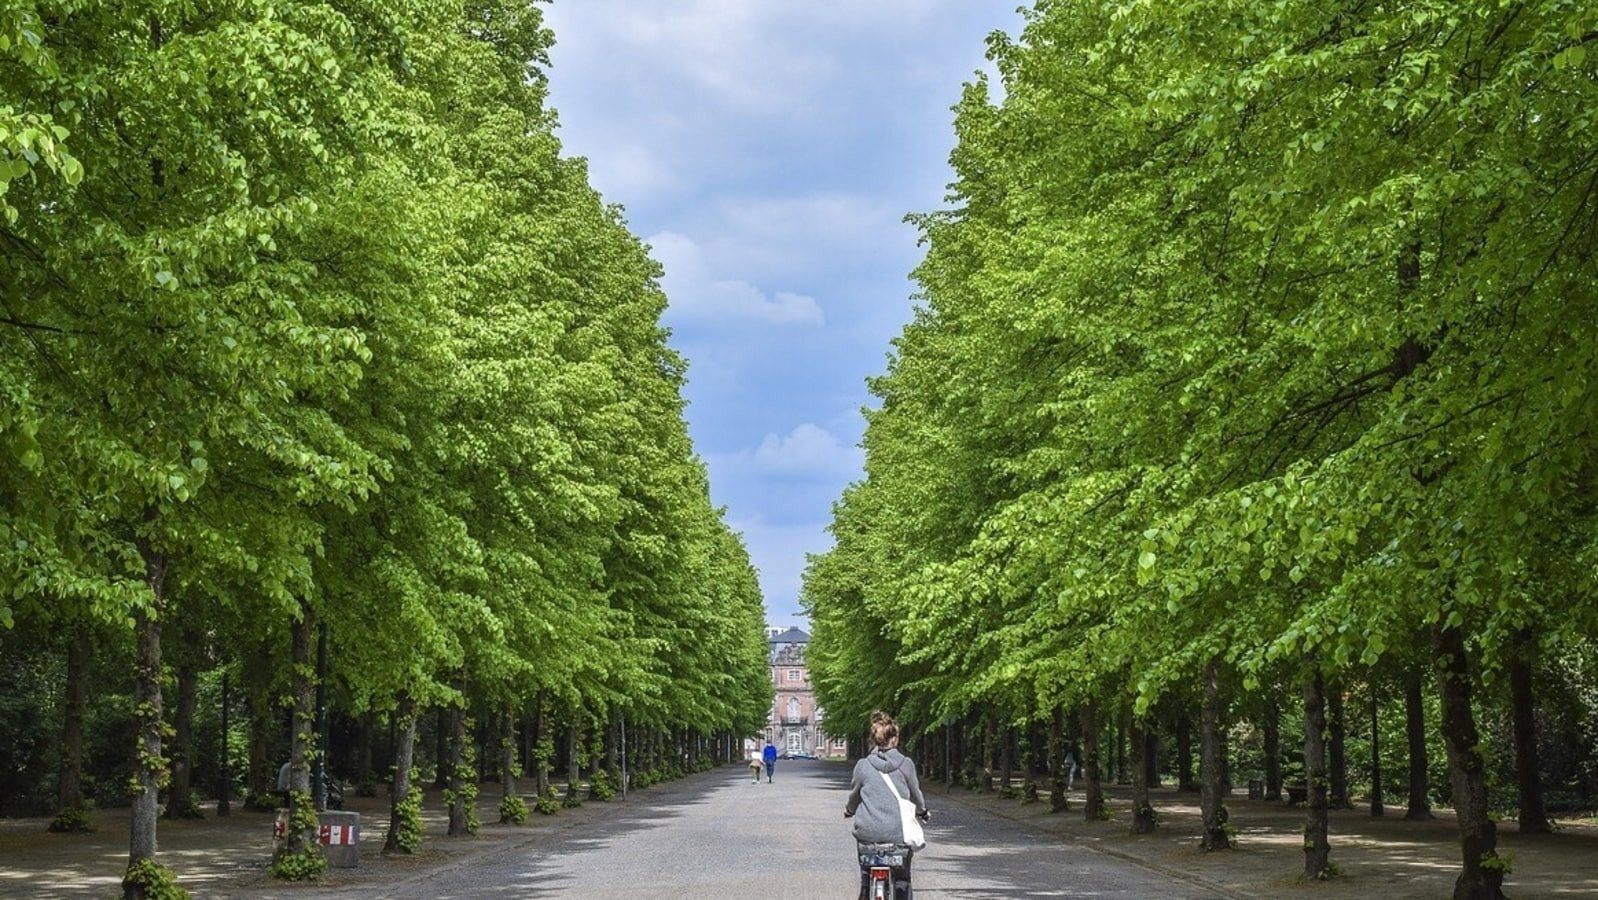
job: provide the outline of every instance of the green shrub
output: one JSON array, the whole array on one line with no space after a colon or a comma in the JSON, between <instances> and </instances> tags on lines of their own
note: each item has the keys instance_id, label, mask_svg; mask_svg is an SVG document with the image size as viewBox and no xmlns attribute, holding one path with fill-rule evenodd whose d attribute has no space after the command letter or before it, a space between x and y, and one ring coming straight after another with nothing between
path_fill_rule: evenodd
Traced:
<instances>
[{"instance_id":1,"label":"green shrub","mask_svg":"<svg viewBox=\"0 0 1598 900\"><path fill-rule=\"evenodd\" d=\"M132 865L126 870L123 881L124 886L135 886L146 900L188 900L191 896L189 892L177 884L174 874L168 869L152 859L144 859Z\"/></svg>"},{"instance_id":2,"label":"green shrub","mask_svg":"<svg viewBox=\"0 0 1598 900\"><path fill-rule=\"evenodd\" d=\"M605 801L612 800L616 794L616 786L608 770L600 769L593 773L590 779L589 797L594 800Z\"/></svg>"},{"instance_id":3,"label":"green shrub","mask_svg":"<svg viewBox=\"0 0 1598 900\"><path fill-rule=\"evenodd\" d=\"M529 814L529 810L525 800L519 796L513 794L503 798L499 806L500 823L504 824L519 825L525 824Z\"/></svg>"},{"instance_id":4,"label":"green shrub","mask_svg":"<svg viewBox=\"0 0 1598 900\"><path fill-rule=\"evenodd\" d=\"M283 880L296 881L313 880L325 872L328 864L317 838L320 823L318 815L310 796L306 793L295 791L290 796L290 814L286 828L285 847L275 858L270 870L273 876ZM301 845L295 850L289 850L297 841Z\"/></svg>"},{"instance_id":5,"label":"green shrub","mask_svg":"<svg viewBox=\"0 0 1598 900\"><path fill-rule=\"evenodd\" d=\"M535 810L541 814L546 815L552 815L559 811L560 807L560 800L551 786L544 794L539 797L535 803Z\"/></svg>"},{"instance_id":6,"label":"green shrub","mask_svg":"<svg viewBox=\"0 0 1598 900\"><path fill-rule=\"evenodd\" d=\"M91 801L85 800L76 805L60 811L49 825L48 830L55 833L93 833L96 829L93 819L94 805Z\"/></svg>"},{"instance_id":7,"label":"green shrub","mask_svg":"<svg viewBox=\"0 0 1598 900\"><path fill-rule=\"evenodd\" d=\"M396 824L387 837L383 852L408 854L413 853L420 847L422 840L422 820L421 816L422 790L413 782L404 800L396 804Z\"/></svg>"}]
</instances>

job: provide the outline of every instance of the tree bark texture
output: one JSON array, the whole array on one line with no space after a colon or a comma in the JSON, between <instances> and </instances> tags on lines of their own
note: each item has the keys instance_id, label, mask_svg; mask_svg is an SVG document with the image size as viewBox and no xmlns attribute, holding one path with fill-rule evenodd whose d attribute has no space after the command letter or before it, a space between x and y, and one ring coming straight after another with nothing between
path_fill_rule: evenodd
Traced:
<instances>
[{"instance_id":1,"label":"tree bark texture","mask_svg":"<svg viewBox=\"0 0 1598 900\"><path fill-rule=\"evenodd\" d=\"M1174 735L1176 747L1178 789L1183 791L1202 790L1202 785L1194 780L1192 719L1187 709L1183 709L1177 714L1174 726Z\"/></svg>"},{"instance_id":2,"label":"tree bark texture","mask_svg":"<svg viewBox=\"0 0 1598 900\"><path fill-rule=\"evenodd\" d=\"M196 818L200 816L199 810L191 801L194 748L193 722L197 699L199 674L195 661L187 658L177 673L177 695L173 718L173 735L171 751L171 784L165 818L172 819Z\"/></svg>"},{"instance_id":3,"label":"tree bark texture","mask_svg":"<svg viewBox=\"0 0 1598 900\"><path fill-rule=\"evenodd\" d=\"M1473 687L1463 636L1457 628L1441 626L1434 628L1434 646L1436 654L1441 705L1442 732L1447 753L1454 805L1459 826L1463 868L1455 884L1453 900L1502 900L1503 864L1496 852L1496 825L1489 815L1485 763L1478 746L1480 740L1472 709Z\"/></svg>"},{"instance_id":4,"label":"tree bark texture","mask_svg":"<svg viewBox=\"0 0 1598 900\"><path fill-rule=\"evenodd\" d=\"M983 718L982 727L980 780L980 788L983 792L990 793L994 791L995 780L994 775L994 761L997 747L995 738L997 729L990 714Z\"/></svg>"},{"instance_id":5,"label":"tree bark texture","mask_svg":"<svg viewBox=\"0 0 1598 900\"><path fill-rule=\"evenodd\" d=\"M1329 807L1336 809L1351 808L1346 747L1347 723L1343 685L1340 680L1328 685L1327 697L1328 721L1328 739Z\"/></svg>"},{"instance_id":6,"label":"tree bark texture","mask_svg":"<svg viewBox=\"0 0 1598 900\"><path fill-rule=\"evenodd\" d=\"M356 795L361 796L376 796L376 776L374 762L374 747L377 733L375 712L369 710L361 716L357 749L356 753L357 781Z\"/></svg>"},{"instance_id":7,"label":"tree bark texture","mask_svg":"<svg viewBox=\"0 0 1598 900\"><path fill-rule=\"evenodd\" d=\"M1035 709L1028 709L1028 721L1025 727L1018 731L1016 736L1018 765L1022 776L1021 794L1024 802L1035 802L1039 795L1037 780L1038 766L1037 750L1041 746L1037 738L1040 733L1037 726Z\"/></svg>"},{"instance_id":8,"label":"tree bark texture","mask_svg":"<svg viewBox=\"0 0 1598 900\"><path fill-rule=\"evenodd\" d=\"M271 754L274 727L277 721L277 712L272 700L272 674L275 668L272 663L270 649L262 642L253 647L240 666L248 716L248 768L246 778L247 808L259 811L273 811L278 805L274 792L279 761L274 761Z\"/></svg>"},{"instance_id":9,"label":"tree bark texture","mask_svg":"<svg viewBox=\"0 0 1598 900\"><path fill-rule=\"evenodd\" d=\"M291 625L292 656L291 675L292 723L290 743L288 788L290 793L291 815L296 817L301 805L313 805L311 794L311 770L316 749L316 737L314 731L316 683L314 645L315 626L314 613L308 603L301 601L299 618ZM283 849L285 855L299 855L305 851L305 831L292 827L287 829Z\"/></svg>"},{"instance_id":10,"label":"tree bark texture","mask_svg":"<svg viewBox=\"0 0 1598 900\"><path fill-rule=\"evenodd\" d=\"M84 749L84 731L88 694L89 672L93 649L92 628L85 620L75 624L67 649L67 667L63 701L64 717L62 732L62 758L59 772L58 799L59 811L64 812L79 808L85 800L82 784Z\"/></svg>"},{"instance_id":11,"label":"tree bark texture","mask_svg":"<svg viewBox=\"0 0 1598 900\"><path fill-rule=\"evenodd\" d=\"M448 822L447 835L451 837L462 837L469 833L467 816L464 778L467 774L463 766L465 742L467 738L464 711L460 706L449 706L446 718L448 733L445 745L445 758L440 761L440 770L446 773L446 784L451 798L448 807Z\"/></svg>"},{"instance_id":12,"label":"tree bark texture","mask_svg":"<svg viewBox=\"0 0 1598 900\"><path fill-rule=\"evenodd\" d=\"M1429 771L1425 721L1425 710L1422 674L1418 667L1406 673L1405 684L1406 728L1408 763L1407 809L1405 818L1411 820L1429 820L1434 818L1429 801Z\"/></svg>"},{"instance_id":13,"label":"tree bark texture","mask_svg":"<svg viewBox=\"0 0 1598 900\"><path fill-rule=\"evenodd\" d=\"M410 853L410 849L404 846L399 839L404 827L402 806L407 800L410 792L417 727L416 701L408 695L401 695L393 715L398 726L395 744L395 762L390 793L390 820L383 850L383 854Z\"/></svg>"},{"instance_id":14,"label":"tree bark texture","mask_svg":"<svg viewBox=\"0 0 1598 900\"><path fill-rule=\"evenodd\" d=\"M1048 742L1048 752L1050 779L1050 810L1056 813L1065 811L1068 807L1067 794L1068 767L1065 757L1065 739L1064 734L1065 714L1063 709L1056 707L1050 722Z\"/></svg>"},{"instance_id":15,"label":"tree bark texture","mask_svg":"<svg viewBox=\"0 0 1598 900\"><path fill-rule=\"evenodd\" d=\"M1305 878L1315 880L1324 879L1330 872L1329 822L1328 809L1329 790L1326 753L1326 708L1324 679L1317 668L1305 678L1302 690L1305 726L1304 760L1307 781L1306 818L1304 829Z\"/></svg>"},{"instance_id":16,"label":"tree bark texture","mask_svg":"<svg viewBox=\"0 0 1598 900\"><path fill-rule=\"evenodd\" d=\"M1276 690L1271 690L1267 692L1263 739L1264 743L1265 787L1264 799L1279 802L1282 798L1283 781L1281 735L1281 706Z\"/></svg>"},{"instance_id":17,"label":"tree bark texture","mask_svg":"<svg viewBox=\"0 0 1598 900\"><path fill-rule=\"evenodd\" d=\"M163 706L162 687L161 614L164 603L164 581L168 571L169 557L153 549L147 540L139 539L138 548L145 565L146 583L151 595L147 605L135 608L133 614L136 644L134 698L135 745L134 749L132 805L130 821L129 868L156 859L160 783L166 773L163 751ZM144 900L146 893L144 885L124 878L123 900ZM153 519L155 514L151 510L146 519Z\"/></svg>"},{"instance_id":18,"label":"tree bark texture","mask_svg":"<svg viewBox=\"0 0 1598 900\"><path fill-rule=\"evenodd\" d=\"M1082 707L1082 718L1083 738L1081 748L1085 797L1084 808L1084 820L1090 822L1104 819L1105 807L1100 760L1101 756L1100 725L1097 701L1090 701Z\"/></svg>"},{"instance_id":19,"label":"tree bark texture","mask_svg":"<svg viewBox=\"0 0 1598 900\"><path fill-rule=\"evenodd\" d=\"M512 704L507 700L502 704L500 720L500 740L499 769L502 798L509 798L517 796L517 761L516 718ZM502 811L500 820L501 824L509 824L510 820Z\"/></svg>"},{"instance_id":20,"label":"tree bark texture","mask_svg":"<svg viewBox=\"0 0 1598 900\"><path fill-rule=\"evenodd\" d=\"M1373 682L1370 686L1371 768L1370 811L1371 817L1381 817L1385 815L1383 791L1379 711L1379 694Z\"/></svg>"},{"instance_id":21,"label":"tree bark texture","mask_svg":"<svg viewBox=\"0 0 1598 900\"><path fill-rule=\"evenodd\" d=\"M580 801L579 792L581 777L580 767L581 749L581 733L575 724L568 727L567 734L567 781L566 804L575 805ZM696 764L698 756L697 736L691 733L688 737L689 759L690 765Z\"/></svg>"},{"instance_id":22,"label":"tree bark texture","mask_svg":"<svg viewBox=\"0 0 1598 900\"><path fill-rule=\"evenodd\" d=\"M1130 711L1124 711L1117 717L1115 736L1113 764L1113 775L1116 785L1129 785L1133 783L1128 767L1128 745L1130 726Z\"/></svg>"},{"instance_id":23,"label":"tree bark texture","mask_svg":"<svg viewBox=\"0 0 1598 900\"><path fill-rule=\"evenodd\" d=\"M1130 765L1132 780L1132 800L1133 810L1131 832L1135 835L1147 834L1156 831L1157 819L1150 800L1150 782L1147 763L1149 742L1143 721L1137 717L1128 717L1129 726L1127 732L1133 755Z\"/></svg>"},{"instance_id":24,"label":"tree bark texture","mask_svg":"<svg viewBox=\"0 0 1598 900\"><path fill-rule=\"evenodd\" d=\"M1000 736L1001 742L999 772L1000 792L1007 796L1012 789L1015 765L1015 732L1013 728L1006 727Z\"/></svg>"},{"instance_id":25,"label":"tree bark texture","mask_svg":"<svg viewBox=\"0 0 1598 900\"><path fill-rule=\"evenodd\" d=\"M535 698L532 723L533 753L533 762L535 770L535 786L538 798L545 798L550 792L550 759L546 748L553 745L549 734L550 730L547 713L547 702L542 691ZM638 769L636 762L636 745L640 743L641 735L635 735L634 770Z\"/></svg>"},{"instance_id":26,"label":"tree bark texture","mask_svg":"<svg viewBox=\"0 0 1598 900\"><path fill-rule=\"evenodd\" d=\"M163 701L161 683L161 626L157 612L138 608L134 613L136 640L136 678L134 690L135 708L135 751L133 765L133 792L130 828L130 867L142 861L155 859L157 852L157 820L159 809L159 786L165 771L163 755ZM124 893L130 899L143 896L142 889Z\"/></svg>"},{"instance_id":27,"label":"tree bark texture","mask_svg":"<svg viewBox=\"0 0 1598 900\"><path fill-rule=\"evenodd\" d=\"M1224 802L1222 786L1223 779L1222 748L1220 733L1226 713L1221 696L1217 663L1212 660L1205 665L1202 674L1200 710L1200 790L1202 825L1201 847L1206 851L1231 849L1232 844L1227 825L1229 815Z\"/></svg>"},{"instance_id":28,"label":"tree bark texture","mask_svg":"<svg viewBox=\"0 0 1598 900\"><path fill-rule=\"evenodd\" d=\"M1156 721L1145 721L1143 735L1144 747L1142 757L1142 764L1145 770L1145 778L1151 788L1162 787L1161 770L1159 762L1161 745Z\"/></svg>"},{"instance_id":29,"label":"tree bark texture","mask_svg":"<svg viewBox=\"0 0 1598 900\"><path fill-rule=\"evenodd\" d=\"M1523 638L1510 664L1510 685L1519 808L1517 830L1523 834L1548 834L1553 830L1547 816L1540 782L1539 755L1536 732L1536 715L1530 640Z\"/></svg>"},{"instance_id":30,"label":"tree bark texture","mask_svg":"<svg viewBox=\"0 0 1598 900\"><path fill-rule=\"evenodd\" d=\"M605 752L605 767L613 776L616 784L620 785L620 767L619 748L620 718L619 714L613 714L607 730L607 736Z\"/></svg>"},{"instance_id":31,"label":"tree bark texture","mask_svg":"<svg viewBox=\"0 0 1598 900\"><path fill-rule=\"evenodd\" d=\"M449 785L449 768L447 764L450 727L450 708L439 706L435 712L435 722L434 743L435 775L433 786L434 790L446 790Z\"/></svg>"}]
</instances>

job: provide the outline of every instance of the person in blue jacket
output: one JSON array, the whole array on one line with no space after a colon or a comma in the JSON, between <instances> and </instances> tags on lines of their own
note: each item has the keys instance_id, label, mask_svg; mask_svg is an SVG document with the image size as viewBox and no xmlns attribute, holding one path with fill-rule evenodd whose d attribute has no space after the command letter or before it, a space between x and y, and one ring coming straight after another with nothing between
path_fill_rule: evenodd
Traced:
<instances>
[{"instance_id":1,"label":"person in blue jacket","mask_svg":"<svg viewBox=\"0 0 1598 900\"><path fill-rule=\"evenodd\" d=\"M762 752L762 760L763 760L768 783L771 783L778 754L776 748L768 740Z\"/></svg>"}]
</instances>

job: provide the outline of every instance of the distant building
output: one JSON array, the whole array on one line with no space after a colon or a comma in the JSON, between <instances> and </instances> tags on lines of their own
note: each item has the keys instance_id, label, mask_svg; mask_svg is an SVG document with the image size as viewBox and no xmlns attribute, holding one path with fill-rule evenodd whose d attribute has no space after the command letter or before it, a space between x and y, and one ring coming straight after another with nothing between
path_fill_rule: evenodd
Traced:
<instances>
[{"instance_id":1,"label":"distant building","mask_svg":"<svg viewBox=\"0 0 1598 900\"><path fill-rule=\"evenodd\" d=\"M828 735L823 725L825 714L817 705L803 654L811 636L797 628L768 628L769 662L774 692L774 699L764 736L782 753L804 753L823 758L844 758L847 754L846 740Z\"/></svg>"}]
</instances>

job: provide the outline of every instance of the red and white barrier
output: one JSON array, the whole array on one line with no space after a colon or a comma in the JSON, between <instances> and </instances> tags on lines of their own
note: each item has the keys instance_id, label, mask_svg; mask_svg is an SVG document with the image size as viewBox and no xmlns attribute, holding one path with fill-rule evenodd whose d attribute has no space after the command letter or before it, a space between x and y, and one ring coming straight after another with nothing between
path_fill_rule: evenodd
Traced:
<instances>
[{"instance_id":1,"label":"red and white barrier","mask_svg":"<svg viewBox=\"0 0 1598 900\"><path fill-rule=\"evenodd\" d=\"M359 843L359 825L332 825L324 824L319 826L318 840L322 846L336 845L353 845ZM280 819L274 823L274 839L280 841L286 839L286 822Z\"/></svg>"}]
</instances>

